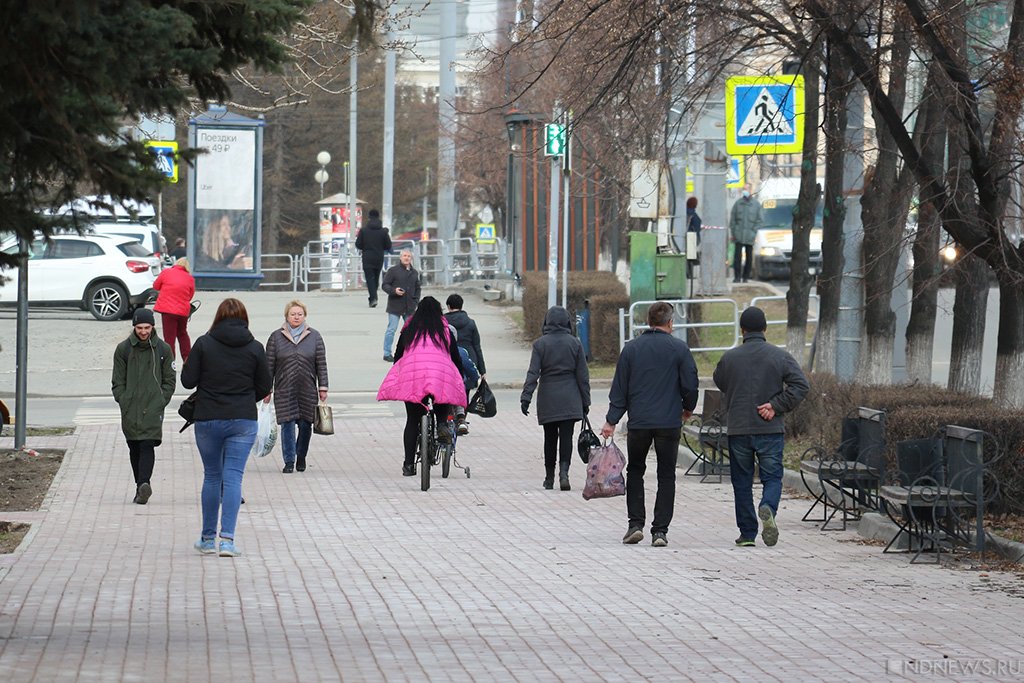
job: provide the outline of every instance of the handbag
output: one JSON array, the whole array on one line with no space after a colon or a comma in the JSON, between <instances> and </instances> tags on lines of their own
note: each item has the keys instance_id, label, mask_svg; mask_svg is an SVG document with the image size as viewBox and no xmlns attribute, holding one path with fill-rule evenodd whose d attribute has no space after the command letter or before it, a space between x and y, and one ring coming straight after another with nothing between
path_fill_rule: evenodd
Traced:
<instances>
[{"instance_id":1,"label":"handbag","mask_svg":"<svg viewBox=\"0 0 1024 683\"><path fill-rule=\"evenodd\" d=\"M182 433L195 422L195 417L194 419L197 396L198 392L194 392L183 400L178 409L178 414L185 419L186 423L178 432Z\"/></svg>"},{"instance_id":2,"label":"handbag","mask_svg":"<svg viewBox=\"0 0 1024 683\"><path fill-rule=\"evenodd\" d=\"M581 459L584 464L588 464L590 459L591 449L600 447L601 443L600 439L594 431L588 417L584 416L582 423L582 427L577 442L577 449Z\"/></svg>"},{"instance_id":3,"label":"handbag","mask_svg":"<svg viewBox=\"0 0 1024 683\"><path fill-rule=\"evenodd\" d=\"M497 412L497 407L496 398L484 379L481 379L478 387L467 407L467 411L485 418L494 417Z\"/></svg>"},{"instance_id":4,"label":"handbag","mask_svg":"<svg viewBox=\"0 0 1024 683\"><path fill-rule=\"evenodd\" d=\"M584 499L603 498L625 495L625 483L623 472L626 462L625 457L613 440L606 445L598 447L593 453L587 468L587 479L582 495Z\"/></svg>"},{"instance_id":5,"label":"handbag","mask_svg":"<svg viewBox=\"0 0 1024 683\"><path fill-rule=\"evenodd\" d=\"M190 321L192 316L201 306L201 301L197 300L192 300L189 305L189 313L186 321Z\"/></svg>"},{"instance_id":6,"label":"handbag","mask_svg":"<svg viewBox=\"0 0 1024 683\"><path fill-rule=\"evenodd\" d=\"M320 435L334 435L333 415L331 406L322 401L317 404L313 426L313 433Z\"/></svg>"}]
</instances>

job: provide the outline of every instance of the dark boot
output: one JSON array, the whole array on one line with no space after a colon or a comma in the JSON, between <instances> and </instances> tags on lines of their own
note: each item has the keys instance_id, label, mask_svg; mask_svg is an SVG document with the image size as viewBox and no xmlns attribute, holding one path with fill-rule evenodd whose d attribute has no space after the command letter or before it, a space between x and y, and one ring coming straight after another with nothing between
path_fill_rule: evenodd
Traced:
<instances>
[{"instance_id":1,"label":"dark boot","mask_svg":"<svg viewBox=\"0 0 1024 683\"><path fill-rule=\"evenodd\" d=\"M546 475L543 484L544 489L549 490L553 489L554 473L553 467L549 468L546 468Z\"/></svg>"},{"instance_id":2,"label":"dark boot","mask_svg":"<svg viewBox=\"0 0 1024 683\"><path fill-rule=\"evenodd\" d=\"M566 491L571 490L571 486L568 474L570 462L560 462L560 469L559 482L561 491Z\"/></svg>"},{"instance_id":3,"label":"dark boot","mask_svg":"<svg viewBox=\"0 0 1024 683\"><path fill-rule=\"evenodd\" d=\"M306 469L306 460L304 456L300 456L296 458L295 469L298 472L304 472Z\"/></svg>"}]
</instances>

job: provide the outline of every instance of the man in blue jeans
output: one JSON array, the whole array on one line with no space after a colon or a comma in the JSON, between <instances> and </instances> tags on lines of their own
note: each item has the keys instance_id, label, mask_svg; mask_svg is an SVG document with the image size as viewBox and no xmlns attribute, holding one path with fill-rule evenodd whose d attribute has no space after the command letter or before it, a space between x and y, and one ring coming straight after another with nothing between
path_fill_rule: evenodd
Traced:
<instances>
[{"instance_id":1,"label":"man in blue jeans","mask_svg":"<svg viewBox=\"0 0 1024 683\"><path fill-rule=\"evenodd\" d=\"M392 351L395 335L399 328L400 322L404 322L415 313L420 297L420 287L419 274L412 265L413 256L411 250L403 249L400 254L400 263L386 270L380 287L388 296L386 309L388 316L388 325L384 336L383 349L383 361L394 362Z\"/></svg>"},{"instance_id":2,"label":"man in blue jeans","mask_svg":"<svg viewBox=\"0 0 1024 683\"><path fill-rule=\"evenodd\" d=\"M676 467L682 422L691 415L697 401L698 379L695 362L686 343L672 335L674 310L669 303L657 302L648 308L647 319L649 329L625 345L619 356L609 396L610 403L602 433L605 438L611 438L619 421L628 411L626 490L628 526L622 543L635 544L642 540L646 516L644 481L647 457L653 443L657 460L657 489L651 532L653 547L668 546L667 533L674 511Z\"/></svg>"},{"instance_id":3,"label":"man in blue jeans","mask_svg":"<svg viewBox=\"0 0 1024 683\"><path fill-rule=\"evenodd\" d=\"M736 540L736 546L753 546L757 534L759 517L762 523L762 539L766 546L774 546L778 540L778 528L775 520L780 502L783 476L784 414L795 409L807 394L810 385L795 359L785 351L766 341L765 332L767 323L764 312L756 307L748 307L740 316L740 326L743 336L743 344L724 353L714 372L714 382L723 393L727 415L730 474L734 493L736 522L741 535ZM761 500L755 513L752 490L755 456L758 463L763 490Z\"/></svg>"}]
</instances>

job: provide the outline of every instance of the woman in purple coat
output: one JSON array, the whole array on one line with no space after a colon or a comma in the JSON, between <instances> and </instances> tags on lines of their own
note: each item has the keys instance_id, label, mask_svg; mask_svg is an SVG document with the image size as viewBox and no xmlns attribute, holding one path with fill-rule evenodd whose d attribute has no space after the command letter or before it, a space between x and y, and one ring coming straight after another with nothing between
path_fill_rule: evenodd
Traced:
<instances>
[{"instance_id":1,"label":"woman in purple coat","mask_svg":"<svg viewBox=\"0 0 1024 683\"><path fill-rule=\"evenodd\" d=\"M420 421L426 410L424 402L427 396L432 396L438 416L449 418L452 406L466 407L467 399L462 377L462 366L456 338L449 330L439 302L428 295L420 301L415 313L401 332L395 354L395 361L382 383L377 396L378 400L400 400L405 402L407 417L404 433L404 451L403 476L416 475L415 457ZM448 429L438 429L440 441L451 441L453 420L448 419Z\"/></svg>"}]
</instances>

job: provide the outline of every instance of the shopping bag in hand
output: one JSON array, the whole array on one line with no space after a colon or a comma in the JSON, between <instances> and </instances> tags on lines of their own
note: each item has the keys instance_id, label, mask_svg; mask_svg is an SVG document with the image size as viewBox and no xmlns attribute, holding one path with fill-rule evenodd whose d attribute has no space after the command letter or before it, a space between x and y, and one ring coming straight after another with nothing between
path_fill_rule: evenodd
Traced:
<instances>
[{"instance_id":1,"label":"shopping bag in hand","mask_svg":"<svg viewBox=\"0 0 1024 683\"><path fill-rule=\"evenodd\" d=\"M582 494L584 499L611 497L625 495L625 483L623 473L626 462L624 455L614 442L610 441L606 444L592 450L587 469L587 480Z\"/></svg>"},{"instance_id":2,"label":"shopping bag in hand","mask_svg":"<svg viewBox=\"0 0 1024 683\"><path fill-rule=\"evenodd\" d=\"M484 379L480 379L478 388L469 402L467 409L468 412L487 418L495 416L497 411L496 398Z\"/></svg>"},{"instance_id":3,"label":"shopping bag in hand","mask_svg":"<svg viewBox=\"0 0 1024 683\"><path fill-rule=\"evenodd\" d=\"M260 458L268 455L276 444L278 429L272 404L261 402L258 405L257 434L250 454Z\"/></svg>"}]
</instances>

